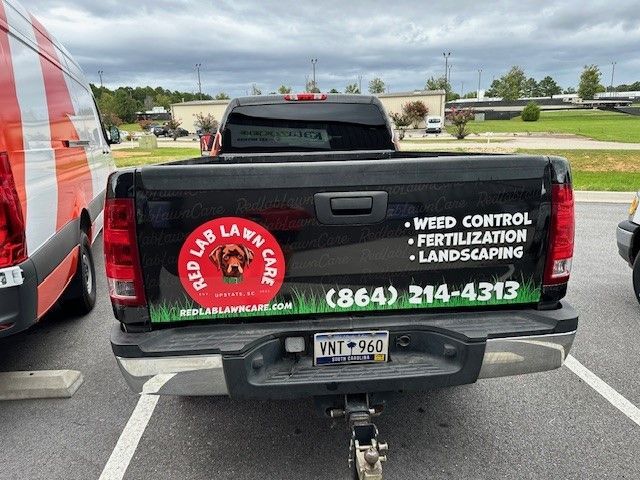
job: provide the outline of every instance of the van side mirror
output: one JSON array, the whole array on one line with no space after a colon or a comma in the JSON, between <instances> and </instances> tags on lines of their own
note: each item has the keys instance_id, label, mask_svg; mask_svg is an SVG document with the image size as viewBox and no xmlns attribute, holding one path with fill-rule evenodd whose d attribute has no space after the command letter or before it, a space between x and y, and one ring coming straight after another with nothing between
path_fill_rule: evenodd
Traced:
<instances>
[{"instance_id":1,"label":"van side mirror","mask_svg":"<svg viewBox=\"0 0 640 480\"><path fill-rule=\"evenodd\" d=\"M121 143L121 138L119 129L115 126L110 126L109 129L109 140L108 138L109 144L117 144Z\"/></svg>"}]
</instances>

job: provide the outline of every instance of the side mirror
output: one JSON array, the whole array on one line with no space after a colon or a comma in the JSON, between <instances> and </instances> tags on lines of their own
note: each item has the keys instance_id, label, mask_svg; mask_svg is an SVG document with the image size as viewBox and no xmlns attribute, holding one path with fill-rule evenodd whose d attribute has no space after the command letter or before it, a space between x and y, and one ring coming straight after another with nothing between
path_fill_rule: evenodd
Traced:
<instances>
[{"instance_id":1,"label":"side mirror","mask_svg":"<svg viewBox=\"0 0 640 480\"><path fill-rule=\"evenodd\" d=\"M121 143L121 138L119 129L115 126L110 126L109 129L109 143L112 144L117 144Z\"/></svg>"}]
</instances>

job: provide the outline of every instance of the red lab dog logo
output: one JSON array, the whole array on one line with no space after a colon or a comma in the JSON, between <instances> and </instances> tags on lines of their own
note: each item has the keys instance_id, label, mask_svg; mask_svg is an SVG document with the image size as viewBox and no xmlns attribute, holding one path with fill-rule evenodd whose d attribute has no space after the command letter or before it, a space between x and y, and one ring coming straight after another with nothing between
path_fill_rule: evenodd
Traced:
<instances>
[{"instance_id":1,"label":"red lab dog logo","mask_svg":"<svg viewBox=\"0 0 640 480\"><path fill-rule=\"evenodd\" d=\"M244 245L234 244L225 244L217 247L212 251L209 257L210 259L222 273L224 283L241 283L245 269L248 267L253 259L253 251Z\"/></svg>"}]
</instances>

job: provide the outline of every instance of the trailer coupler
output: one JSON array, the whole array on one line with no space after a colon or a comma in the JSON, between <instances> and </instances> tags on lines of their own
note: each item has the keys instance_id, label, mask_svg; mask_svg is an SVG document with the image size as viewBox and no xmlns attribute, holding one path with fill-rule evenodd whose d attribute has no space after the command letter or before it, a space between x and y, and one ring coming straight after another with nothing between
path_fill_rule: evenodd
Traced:
<instances>
[{"instance_id":1,"label":"trailer coupler","mask_svg":"<svg viewBox=\"0 0 640 480\"><path fill-rule=\"evenodd\" d=\"M362 480L383 480L382 463L387 460L388 444L378 440L378 429L372 422L372 418L381 414L382 408L371 408L368 395L345 395L343 409L333 409L329 412L332 418L344 417L351 432L349 456L349 466L355 479Z\"/></svg>"}]
</instances>

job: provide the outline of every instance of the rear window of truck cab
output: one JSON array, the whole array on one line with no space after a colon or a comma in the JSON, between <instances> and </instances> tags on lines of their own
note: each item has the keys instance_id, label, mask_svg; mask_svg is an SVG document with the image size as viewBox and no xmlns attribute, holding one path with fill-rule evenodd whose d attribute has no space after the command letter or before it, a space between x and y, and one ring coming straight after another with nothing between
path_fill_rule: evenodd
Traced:
<instances>
[{"instance_id":1,"label":"rear window of truck cab","mask_svg":"<svg viewBox=\"0 0 640 480\"><path fill-rule=\"evenodd\" d=\"M227 153L240 153L304 151L320 151L385 150L394 148L390 131L383 113L377 106L372 104L316 102L302 103L297 102L282 104L245 105L234 108L229 115L223 129L223 150Z\"/></svg>"}]
</instances>

